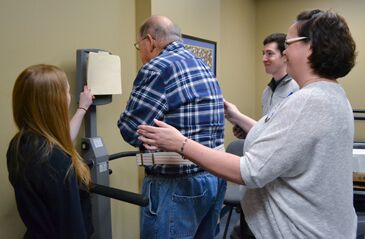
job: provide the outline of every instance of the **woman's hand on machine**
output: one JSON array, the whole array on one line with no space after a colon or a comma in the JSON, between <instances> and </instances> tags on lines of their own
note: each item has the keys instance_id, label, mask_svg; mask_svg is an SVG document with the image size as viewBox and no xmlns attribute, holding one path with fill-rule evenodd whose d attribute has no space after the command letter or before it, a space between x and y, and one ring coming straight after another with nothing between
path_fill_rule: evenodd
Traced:
<instances>
[{"instance_id":1,"label":"woman's hand on machine","mask_svg":"<svg viewBox=\"0 0 365 239\"><path fill-rule=\"evenodd\" d=\"M143 142L146 149L153 150L157 148L162 150L167 151L179 152L181 145L184 141L186 137L181 134L177 129L161 121L155 119L154 121L157 126L139 125L137 133L140 135L138 139Z\"/></svg>"},{"instance_id":2,"label":"woman's hand on machine","mask_svg":"<svg viewBox=\"0 0 365 239\"><path fill-rule=\"evenodd\" d=\"M91 92L91 88L90 90L86 84L84 87L84 88L83 92L80 93L79 108L84 109L86 112L90 106L93 102L94 97Z\"/></svg>"}]
</instances>

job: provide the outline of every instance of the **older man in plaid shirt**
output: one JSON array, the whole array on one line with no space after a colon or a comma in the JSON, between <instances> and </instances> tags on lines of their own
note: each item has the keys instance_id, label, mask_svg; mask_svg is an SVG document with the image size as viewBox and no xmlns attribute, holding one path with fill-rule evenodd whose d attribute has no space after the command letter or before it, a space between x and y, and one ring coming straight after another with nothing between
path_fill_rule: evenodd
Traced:
<instances>
[{"instance_id":1,"label":"older man in plaid shirt","mask_svg":"<svg viewBox=\"0 0 365 239\"><path fill-rule=\"evenodd\" d=\"M171 20L163 16L152 16L146 20L140 29L135 47L139 50L141 59L144 64L138 73L125 111L121 115L117 124L124 139L133 146L144 148L138 137L137 128L140 124L154 125L154 119L162 120L180 130L185 136L206 146L213 148L223 147L224 139L224 105L220 87L211 70L204 62L185 49L181 41L180 30ZM217 231L220 210L223 202L226 186L225 181L212 175L193 163L177 164L158 164L158 152L154 156L157 163L145 166L146 175L143 186L142 193L150 198L150 205L141 209L141 238L214 238ZM182 151L184 145L182 141Z\"/></svg>"}]
</instances>

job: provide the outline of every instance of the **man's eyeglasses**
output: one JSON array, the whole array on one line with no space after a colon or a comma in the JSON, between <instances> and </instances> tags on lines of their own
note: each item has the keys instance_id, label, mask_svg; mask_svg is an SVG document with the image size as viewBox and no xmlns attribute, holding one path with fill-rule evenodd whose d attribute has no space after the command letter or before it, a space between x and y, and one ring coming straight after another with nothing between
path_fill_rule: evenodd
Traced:
<instances>
[{"instance_id":1,"label":"man's eyeglasses","mask_svg":"<svg viewBox=\"0 0 365 239\"><path fill-rule=\"evenodd\" d=\"M290 45L296 42L301 41L308 39L308 37L296 37L294 38L286 39L284 45L285 45L285 49L286 48Z\"/></svg>"},{"instance_id":2,"label":"man's eyeglasses","mask_svg":"<svg viewBox=\"0 0 365 239\"><path fill-rule=\"evenodd\" d=\"M262 53L263 57L270 58L272 58L278 54L281 54L279 53L278 53L270 51L263 51Z\"/></svg>"},{"instance_id":3,"label":"man's eyeglasses","mask_svg":"<svg viewBox=\"0 0 365 239\"><path fill-rule=\"evenodd\" d=\"M139 43L148 37L146 35L145 37L135 43L134 42L134 47L137 48L135 49L139 51L140 50Z\"/></svg>"}]
</instances>

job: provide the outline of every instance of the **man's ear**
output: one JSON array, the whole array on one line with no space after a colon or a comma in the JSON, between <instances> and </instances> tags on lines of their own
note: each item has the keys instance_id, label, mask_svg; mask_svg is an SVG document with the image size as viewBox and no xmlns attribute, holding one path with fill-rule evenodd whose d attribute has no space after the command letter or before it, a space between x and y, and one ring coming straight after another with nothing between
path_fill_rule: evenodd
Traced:
<instances>
[{"instance_id":1,"label":"man's ear","mask_svg":"<svg viewBox=\"0 0 365 239\"><path fill-rule=\"evenodd\" d=\"M282 56L285 64L286 62L287 64L287 57L284 53Z\"/></svg>"},{"instance_id":2,"label":"man's ear","mask_svg":"<svg viewBox=\"0 0 365 239\"><path fill-rule=\"evenodd\" d=\"M154 38L149 34L147 34L146 37L148 41L149 46L149 50L150 52L154 51L154 50L156 47L155 42L156 42Z\"/></svg>"},{"instance_id":3,"label":"man's ear","mask_svg":"<svg viewBox=\"0 0 365 239\"><path fill-rule=\"evenodd\" d=\"M312 45L311 44L307 44L307 58L309 58L312 54Z\"/></svg>"}]
</instances>

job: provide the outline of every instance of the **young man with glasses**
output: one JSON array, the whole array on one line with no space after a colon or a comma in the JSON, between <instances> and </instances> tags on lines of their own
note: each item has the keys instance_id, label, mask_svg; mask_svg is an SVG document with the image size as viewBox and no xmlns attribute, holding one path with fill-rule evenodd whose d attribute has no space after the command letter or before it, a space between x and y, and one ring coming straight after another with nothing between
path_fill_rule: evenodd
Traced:
<instances>
[{"instance_id":1,"label":"young man with glasses","mask_svg":"<svg viewBox=\"0 0 365 239\"><path fill-rule=\"evenodd\" d=\"M141 124L154 125L154 119L162 120L174 126L188 138L197 141L206 146L218 149L223 148L224 124L224 104L220 87L210 68L203 61L185 49L181 41L180 29L169 19L162 16L152 16L146 20L139 30L137 41L134 45L138 51L143 64L136 77L128 103L118 122L118 126L125 141L134 146L144 148L137 132L137 127ZM168 152L154 152L141 154L138 162L145 167L146 176L143 183L142 193L149 198L150 205L141 209L140 237L152 239L175 238L215 238L217 226L226 188L226 182L222 179L212 175L179 154ZM149 163L145 158L149 156L153 157ZM180 154L185 149L183 143Z\"/></svg>"},{"instance_id":2,"label":"young man with glasses","mask_svg":"<svg viewBox=\"0 0 365 239\"><path fill-rule=\"evenodd\" d=\"M271 75L272 79L264 90L262 97L262 114L264 115L268 114L273 107L278 104L284 99L291 94L299 89L298 84L287 74L286 67L287 66L286 57L282 54L288 44L289 45L298 41L305 40L303 37L299 38L291 39L286 40L286 34L282 33L273 33L266 37L263 42L264 46L262 52L263 55L262 60L266 73ZM256 123L256 121L247 116L247 118L244 129L234 125L233 131L235 136L239 138L244 138L247 133L252 126Z\"/></svg>"}]
</instances>

